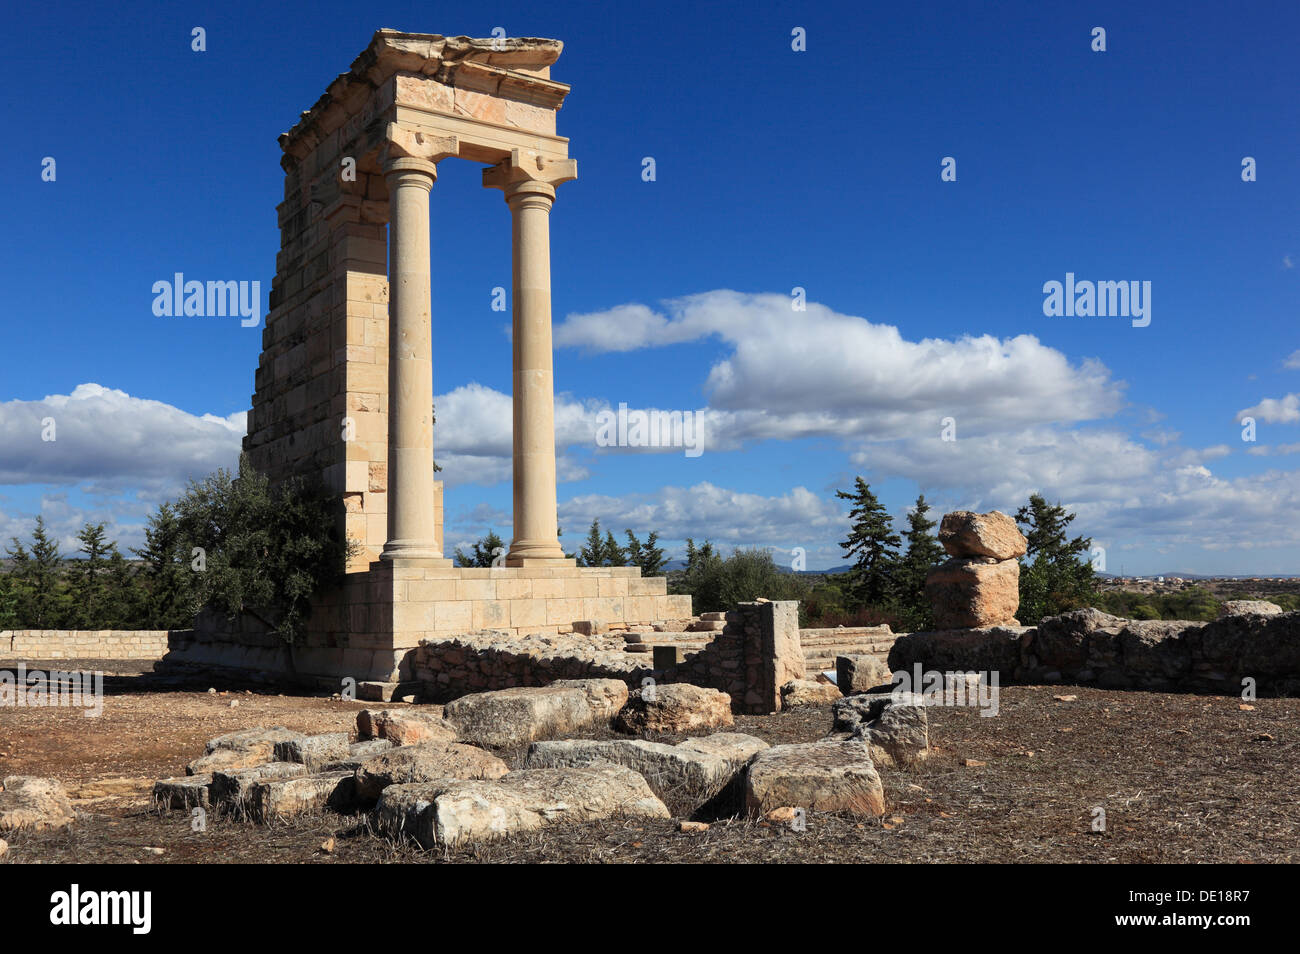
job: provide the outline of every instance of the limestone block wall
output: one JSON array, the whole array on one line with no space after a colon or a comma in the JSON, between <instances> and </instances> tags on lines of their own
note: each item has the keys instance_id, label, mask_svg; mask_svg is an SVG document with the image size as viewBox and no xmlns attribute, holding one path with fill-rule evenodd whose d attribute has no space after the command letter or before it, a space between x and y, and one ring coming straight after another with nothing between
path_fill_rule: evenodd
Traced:
<instances>
[{"instance_id":1,"label":"limestone block wall","mask_svg":"<svg viewBox=\"0 0 1300 954\"><path fill-rule=\"evenodd\" d=\"M20 631L0 631L0 662L6 656L15 659L97 659L152 660L161 659L169 649L169 633L165 631L70 631L24 630Z\"/></svg>"}]
</instances>

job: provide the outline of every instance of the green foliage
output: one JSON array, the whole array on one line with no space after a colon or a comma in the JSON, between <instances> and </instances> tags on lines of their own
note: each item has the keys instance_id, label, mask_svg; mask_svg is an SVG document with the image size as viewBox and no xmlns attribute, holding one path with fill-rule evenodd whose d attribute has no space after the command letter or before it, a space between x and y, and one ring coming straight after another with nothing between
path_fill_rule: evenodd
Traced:
<instances>
[{"instance_id":1,"label":"green foliage","mask_svg":"<svg viewBox=\"0 0 1300 954\"><path fill-rule=\"evenodd\" d=\"M897 623L902 631L921 631L933 628L932 607L924 589L925 580L930 571L945 559L945 552L933 532L938 522L928 517L931 507L921 493L908 517L909 528L905 535L907 547L896 568L894 601L896 605Z\"/></svg>"},{"instance_id":2,"label":"green foliage","mask_svg":"<svg viewBox=\"0 0 1300 954\"><path fill-rule=\"evenodd\" d=\"M339 533L332 498L322 489L293 479L272 490L266 477L253 470L242 454L237 479L223 469L199 482L192 481L175 507L181 551L200 549L193 563L201 568L193 575L197 604L211 606L233 620L247 614L287 641L293 642L310 614L310 597L316 590L341 580L347 560L358 545Z\"/></svg>"},{"instance_id":3,"label":"green foliage","mask_svg":"<svg viewBox=\"0 0 1300 954\"><path fill-rule=\"evenodd\" d=\"M461 567L489 568L493 566L503 566L507 549L503 541L495 531L490 531L487 535L473 544L471 553L467 554L458 547L453 551L456 564Z\"/></svg>"},{"instance_id":4,"label":"green foliage","mask_svg":"<svg viewBox=\"0 0 1300 954\"><path fill-rule=\"evenodd\" d=\"M584 544L580 549L576 558L579 566L589 567L612 566L628 566L628 554L616 541L611 531L602 534L598 519L593 521Z\"/></svg>"},{"instance_id":5,"label":"green foliage","mask_svg":"<svg viewBox=\"0 0 1300 954\"><path fill-rule=\"evenodd\" d=\"M164 502L149 518L145 533L145 546L134 551L143 563L135 578L136 587L143 610L139 615L148 629L181 629L191 626L195 615L200 607L193 563L196 556L181 538L181 527L172 504Z\"/></svg>"},{"instance_id":6,"label":"green foliage","mask_svg":"<svg viewBox=\"0 0 1300 954\"><path fill-rule=\"evenodd\" d=\"M1021 560L1020 587L1020 606L1017 617L1023 625L1035 625L1044 618L1092 604L1097 594L1092 562L1081 558L1091 548L1091 539L1080 536L1069 539L1066 530L1076 517L1059 504L1049 505L1041 494L1032 494L1028 505L1017 511L1016 520L1025 527L1023 531L1028 542L1028 552Z\"/></svg>"},{"instance_id":7,"label":"green foliage","mask_svg":"<svg viewBox=\"0 0 1300 954\"><path fill-rule=\"evenodd\" d=\"M664 575L664 567L667 562L665 551L657 546L658 534L652 530L643 544L631 529L627 529L628 546L624 549L629 563L640 568L642 577L659 576Z\"/></svg>"},{"instance_id":8,"label":"green foliage","mask_svg":"<svg viewBox=\"0 0 1300 954\"><path fill-rule=\"evenodd\" d=\"M49 537L42 516L38 516L29 551L15 536L7 552L12 564L10 571L12 598L16 603L16 615L21 621L20 629L55 629L64 625L67 615L67 594L61 583L61 559L57 542Z\"/></svg>"},{"instance_id":9,"label":"green foliage","mask_svg":"<svg viewBox=\"0 0 1300 954\"><path fill-rule=\"evenodd\" d=\"M853 557L856 561L850 576L850 587L853 599L859 604L880 605L890 602L894 588L893 577L898 560L898 550L902 539L893 531L892 518L861 477L856 477L854 492L837 491L836 497L853 502L850 510L851 528L848 538L840 544L846 557Z\"/></svg>"},{"instance_id":10,"label":"green foliage","mask_svg":"<svg viewBox=\"0 0 1300 954\"><path fill-rule=\"evenodd\" d=\"M1163 593L1145 593L1117 590L1095 593L1089 604L1112 615L1135 619L1197 620L1209 621L1218 617L1222 602L1208 590L1200 587L1193 587L1186 590ZM1269 597L1276 603L1281 601Z\"/></svg>"},{"instance_id":11,"label":"green foliage","mask_svg":"<svg viewBox=\"0 0 1300 954\"><path fill-rule=\"evenodd\" d=\"M724 611L730 609L737 603L752 601L761 597L771 600L803 600L809 589L808 583L798 575L785 572L777 566L770 551L762 548L738 549L728 558L722 559L707 540L698 548L692 539L687 539L687 566L679 578L670 588L672 592L691 595L694 613Z\"/></svg>"}]
</instances>

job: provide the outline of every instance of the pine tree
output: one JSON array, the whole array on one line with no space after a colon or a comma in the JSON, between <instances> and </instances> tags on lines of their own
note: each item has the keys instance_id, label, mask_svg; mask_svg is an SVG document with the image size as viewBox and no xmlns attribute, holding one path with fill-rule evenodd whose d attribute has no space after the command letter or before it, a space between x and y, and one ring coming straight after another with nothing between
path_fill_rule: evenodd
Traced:
<instances>
[{"instance_id":1,"label":"pine tree","mask_svg":"<svg viewBox=\"0 0 1300 954\"><path fill-rule=\"evenodd\" d=\"M116 545L106 539L105 527L103 523L96 524L86 523L77 535L80 553L84 554L83 558L72 563L68 573L71 602L70 623L75 628L88 630L105 628L104 618L105 588L104 574L107 567L107 556L111 549L116 551Z\"/></svg>"},{"instance_id":2,"label":"pine tree","mask_svg":"<svg viewBox=\"0 0 1300 954\"><path fill-rule=\"evenodd\" d=\"M628 559L627 553L622 547L618 545L611 531L607 532L602 547L602 565L623 567L627 565Z\"/></svg>"},{"instance_id":3,"label":"pine tree","mask_svg":"<svg viewBox=\"0 0 1300 954\"><path fill-rule=\"evenodd\" d=\"M57 629L64 625L66 597L62 590L61 559L57 542L50 537L46 529L43 517L38 515L32 538L30 551L24 549L15 537L9 553L15 564L13 575L18 586L22 629Z\"/></svg>"},{"instance_id":4,"label":"pine tree","mask_svg":"<svg viewBox=\"0 0 1300 954\"><path fill-rule=\"evenodd\" d=\"M140 624L146 628L161 629L183 629L191 627L198 608L195 597L196 572L192 567L193 556L190 549L182 549L179 520L171 504L165 502L149 517L145 532L145 546L133 551L144 563L133 579L141 593Z\"/></svg>"},{"instance_id":5,"label":"pine tree","mask_svg":"<svg viewBox=\"0 0 1300 954\"><path fill-rule=\"evenodd\" d=\"M856 557L856 562L849 574L850 587L857 602L869 606L883 606L889 603L893 594L893 575L896 567L901 539L893 530L892 518L861 477L856 477L854 492L837 491L837 498L853 501L849 516L852 523L848 538L841 545L846 557Z\"/></svg>"},{"instance_id":6,"label":"pine tree","mask_svg":"<svg viewBox=\"0 0 1300 954\"><path fill-rule=\"evenodd\" d=\"M643 544L630 529L626 529L626 533L628 540L626 551L629 562L640 568L642 577L663 575L663 568L667 561L665 551L657 546L658 533L652 530Z\"/></svg>"},{"instance_id":7,"label":"pine tree","mask_svg":"<svg viewBox=\"0 0 1300 954\"><path fill-rule=\"evenodd\" d=\"M457 547L454 551L455 560L458 566L463 567L489 568L495 566L504 566L505 543L495 531L490 531L486 536L475 542L472 546L472 552L468 554Z\"/></svg>"},{"instance_id":8,"label":"pine tree","mask_svg":"<svg viewBox=\"0 0 1300 954\"><path fill-rule=\"evenodd\" d=\"M1059 503L1050 506L1042 495L1034 493L1027 506L1020 508L1016 515L1017 522L1024 525L1029 550L1021 560L1019 621L1026 625L1035 625L1044 618L1090 604L1096 595L1094 572L1091 562L1080 557L1091 549L1092 539L1079 536L1069 539L1066 530L1076 517Z\"/></svg>"},{"instance_id":9,"label":"pine tree","mask_svg":"<svg viewBox=\"0 0 1300 954\"><path fill-rule=\"evenodd\" d=\"M933 624L930 602L924 591L925 576L944 559L945 552L933 533L938 522L928 518L931 507L920 493L908 517L909 528L905 535L907 546L898 569L898 590L897 597L902 617L900 621L907 631L929 630Z\"/></svg>"}]
</instances>

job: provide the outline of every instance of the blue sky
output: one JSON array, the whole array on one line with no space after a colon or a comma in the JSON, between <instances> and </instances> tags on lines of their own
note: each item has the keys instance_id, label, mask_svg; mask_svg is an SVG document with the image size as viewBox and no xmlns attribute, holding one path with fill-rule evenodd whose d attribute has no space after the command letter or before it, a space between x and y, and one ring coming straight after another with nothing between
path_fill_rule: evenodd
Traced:
<instances>
[{"instance_id":1,"label":"blue sky","mask_svg":"<svg viewBox=\"0 0 1300 954\"><path fill-rule=\"evenodd\" d=\"M38 511L67 539L84 520L107 520L125 545L137 544L144 516L192 477L235 461L261 338L234 319L155 317L151 285L179 271L198 279L260 280L264 302L274 271L282 180L277 139L383 27L428 33L557 37L567 44L551 75L574 88L558 117L580 177L560 188L551 220L561 516L571 546L594 516L613 529L659 530L675 551L684 537L807 551L809 567L837 564L846 523L833 491L862 473L900 520L920 489L939 509L1014 509L1035 489L1078 510L1078 529L1106 548L1110 572L1300 573L1300 385L1297 62L1300 9L1291 3L911 4L868 10L857 4L115 4L102 7L54 2L12 10L1 45L16 78L5 109L14 144L0 158L6 189L5 350L0 353L0 539L27 533ZM499 194L480 188L476 163L444 161L432 198L437 453L446 478L449 546L494 529L509 537L509 342L491 290L510 283L509 217ZM595 414L619 406L705 412L704 454L595 447ZM1077 279L1151 282L1151 321L1043 315L1043 284ZM940 181L941 159L956 158L957 181ZM39 440L44 417L58 421L57 441ZM190 50L192 27L206 29L207 51ZM1241 416L1256 418L1256 441L1242 441ZM1257 182L1241 181L1245 156L1257 160ZM1095 26L1106 28L1106 52L1090 49ZM806 29L807 51L791 50L793 28ZM56 159L56 181L41 181L43 158ZM957 440L941 440L942 418L954 417ZM807 310L791 309L792 288L806 289ZM655 158L656 180L642 180L642 158Z\"/></svg>"}]
</instances>

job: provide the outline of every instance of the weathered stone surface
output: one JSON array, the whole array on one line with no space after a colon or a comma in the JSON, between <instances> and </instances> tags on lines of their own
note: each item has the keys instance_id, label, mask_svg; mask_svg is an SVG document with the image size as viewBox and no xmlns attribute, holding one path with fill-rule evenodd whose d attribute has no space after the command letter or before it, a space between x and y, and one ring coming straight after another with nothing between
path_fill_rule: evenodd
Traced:
<instances>
[{"instance_id":1,"label":"weathered stone surface","mask_svg":"<svg viewBox=\"0 0 1300 954\"><path fill-rule=\"evenodd\" d=\"M610 762L630 768L645 778L653 793L679 814L689 814L706 805L726 788L755 754L768 746L762 739L737 733L720 733L713 736L691 740L675 745L638 740L583 740L538 742L529 747L525 768L572 767Z\"/></svg>"},{"instance_id":2,"label":"weathered stone surface","mask_svg":"<svg viewBox=\"0 0 1300 954\"><path fill-rule=\"evenodd\" d=\"M233 772L258 766L275 759L275 745L303 738L303 734L280 727L241 730L215 738L206 743L205 755L191 762L187 768L187 775L211 774L215 772Z\"/></svg>"},{"instance_id":3,"label":"weathered stone surface","mask_svg":"<svg viewBox=\"0 0 1300 954\"><path fill-rule=\"evenodd\" d=\"M253 817L263 823L323 810L327 807L346 812L355 802L355 777L349 773L329 772L287 779L259 781L253 785L248 799Z\"/></svg>"},{"instance_id":4,"label":"weathered stone surface","mask_svg":"<svg viewBox=\"0 0 1300 954\"><path fill-rule=\"evenodd\" d=\"M362 701L390 702L396 699L401 699L407 696L420 694L422 688L418 681L397 682L387 681L364 681L357 684L357 698Z\"/></svg>"},{"instance_id":5,"label":"weathered stone surface","mask_svg":"<svg viewBox=\"0 0 1300 954\"><path fill-rule=\"evenodd\" d=\"M391 785L433 781L439 779L494 779L505 775L509 769L505 762L485 751L473 746L456 743L425 743L420 745L399 747L366 761L356 771L356 798L363 802L372 802L379 798L382 791Z\"/></svg>"},{"instance_id":6,"label":"weathered stone surface","mask_svg":"<svg viewBox=\"0 0 1300 954\"><path fill-rule=\"evenodd\" d=\"M987 557L950 559L927 575L925 590L931 602L936 629L1013 625L1019 602L1019 563L1014 560L997 561Z\"/></svg>"},{"instance_id":7,"label":"weathered stone surface","mask_svg":"<svg viewBox=\"0 0 1300 954\"><path fill-rule=\"evenodd\" d=\"M620 815L661 818L671 817L665 805L652 793L644 778L626 767L609 763L579 767L524 769L495 780L442 781L418 785L398 785L385 790L376 814L377 829L392 836L406 834L427 848L439 843L451 845L495 838L564 821L589 821Z\"/></svg>"},{"instance_id":8,"label":"weathered stone surface","mask_svg":"<svg viewBox=\"0 0 1300 954\"><path fill-rule=\"evenodd\" d=\"M2 858L7 854L8 850L8 843L4 839L0 839L0 858Z\"/></svg>"},{"instance_id":9,"label":"weathered stone surface","mask_svg":"<svg viewBox=\"0 0 1300 954\"><path fill-rule=\"evenodd\" d=\"M818 811L842 811L854 814L880 816L885 809L883 788L867 745L857 741L824 741L820 742L775 746L758 753L748 767L746 778L746 807L752 814L763 814L773 809L789 806Z\"/></svg>"},{"instance_id":10,"label":"weathered stone surface","mask_svg":"<svg viewBox=\"0 0 1300 954\"><path fill-rule=\"evenodd\" d=\"M1033 629L1022 627L992 627L988 628L945 630L905 634L898 637L891 648L887 664L894 673L904 672L912 673L918 664L925 670L944 672L997 672L1002 683L1009 682L1021 665L1022 649L1027 642L1035 638Z\"/></svg>"},{"instance_id":11,"label":"weathered stone surface","mask_svg":"<svg viewBox=\"0 0 1300 954\"><path fill-rule=\"evenodd\" d=\"M275 756L278 761L301 763L306 766L309 772L318 771L321 766L347 758L350 753L349 737L347 733L330 733L304 737L275 744Z\"/></svg>"},{"instance_id":12,"label":"weathered stone surface","mask_svg":"<svg viewBox=\"0 0 1300 954\"><path fill-rule=\"evenodd\" d=\"M448 743L457 741L458 735L455 726L439 715L408 709L362 710L357 715L358 739L363 740L382 738L400 746L434 742Z\"/></svg>"},{"instance_id":13,"label":"weathered stone surface","mask_svg":"<svg viewBox=\"0 0 1300 954\"><path fill-rule=\"evenodd\" d=\"M1015 559L1027 553L1027 541L1012 517L999 511L984 513L957 511L943 515L938 535L939 540L949 555L960 558L989 557L999 561Z\"/></svg>"},{"instance_id":14,"label":"weathered stone surface","mask_svg":"<svg viewBox=\"0 0 1300 954\"><path fill-rule=\"evenodd\" d=\"M75 811L63 786L58 780L31 776L7 776L0 787L0 832L25 829L40 830L66 827L75 820Z\"/></svg>"},{"instance_id":15,"label":"weathered stone surface","mask_svg":"<svg viewBox=\"0 0 1300 954\"><path fill-rule=\"evenodd\" d=\"M187 809L195 807L207 808L210 804L210 790L213 783L213 776L209 774L193 775L162 779L155 782L153 790L155 805L164 809Z\"/></svg>"},{"instance_id":16,"label":"weathered stone surface","mask_svg":"<svg viewBox=\"0 0 1300 954\"><path fill-rule=\"evenodd\" d=\"M889 683L891 675L889 667L877 656L866 654L850 654L836 657L837 686L842 695L866 692L880 687Z\"/></svg>"},{"instance_id":17,"label":"weathered stone surface","mask_svg":"<svg viewBox=\"0 0 1300 954\"><path fill-rule=\"evenodd\" d=\"M607 720L608 690L604 686L609 680L574 680L565 684L542 687L523 687L473 694L448 702L444 708L445 717L454 726L463 740L478 745L496 749L515 748L531 742L577 731ZM600 683L598 687L588 687L589 682ZM599 708L592 707L594 697Z\"/></svg>"},{"instance_id":18,"label":"weathered stone surface","mask_svg":"<svg viewBox=\"0 0 1300 954\"><path fill-rule=\"evenodd\" d=\"M619 679L603 679L592 679L559 680L550 684L552 688L577 688L583 691L593 714L593 719L608 721L613 719L627 702L629 695L627 683Z\"/></svg>"},{"instance_id":19,"label":"weathered stone surface","mask_svg":"<svg viewBox=\"0 0 1300 954\"><path fill-rule=\"evenodd\" d=\"M924 697L915 693L897 692L890 694L860 694L843 699L832 706L834 725L826 740L851 740L868 744L874 764L894 768L910 768L929 756L928 733L928 719Z\"/></svg>"},{"instance_id":20,"label":"weathered stone surface","mask_svg":"<svg viewBox=\"0 0 1300 954\"><path fill-rule=\"evenodd\" d=\"M835 684L813 680L790 680L781 687L782 710L798 706L826 704L841 698L842 694Z\"/></svg>"},{"instance_id":21,"label":"weathered stone surface","mask_svg":"<svg viewBox=\"0 0 1300 954\"><path fill-rule=\"evenodd\" d=\"M243 810L247 809L253 787L260 782L293 778L308 774L307 768L300 763L282 762L268 762L251 768L228 772L220 771L214 772L210 793L210 804Z\"/></svg>"},{"instance_id":22,"label":"weathered stone surface","mask_svg":"<svg viewBox=\"0 0 1300 954\"><path fill-rule=\"evenodd\" d=\"M615 724L622 731L638 734L647 733L684 733L698 730L727 727L734 724L731 708L731 696L718 690L682 683L644 687L631 693L627 704L619 714Z\"/></svg>"},{"instance_id":23,"label":"weathered stone surface","mask_svg":"<svg viewBox=\"0 0 1300 954\"><path fill-rule=\"evenodd\" d=\"M1271 602L1262 600L1230 600L1224 602L1219 613L1220 617L1251 614L1265 616L1275 616L1280 615L1284 612L1281 606Z\"/></svg>"}]
</instances>

